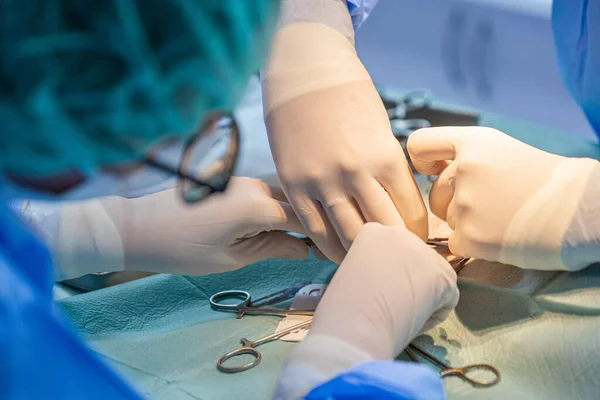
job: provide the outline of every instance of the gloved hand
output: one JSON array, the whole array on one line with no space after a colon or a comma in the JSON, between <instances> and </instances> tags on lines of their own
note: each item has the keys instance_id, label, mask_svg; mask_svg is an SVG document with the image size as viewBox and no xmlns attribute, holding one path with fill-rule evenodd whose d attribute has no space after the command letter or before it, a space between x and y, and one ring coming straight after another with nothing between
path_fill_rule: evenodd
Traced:
<instances>
[{"instance_id":1,"label":"gloved hand","mask_svg":"<svg viewBox=\"0 0 600 400\"><path fill-rule=\"evenodd\" d=\"M491 128L475 127L423 128L411 134L407 145L414 167L421 173L439 176L433 185L429 200L432 213L447 221L454 232L450 235L449 248L455 254L500 262L526 268L545 270L578 270L599 259L600 221L598 203L600 172L597 161L589 159L568 158L548 153L532 147Z\"/></svg>"},{"instance_id":2,"label":"gloved hand","mask_svg":"<svg viewBox=\"0 0 600 400\"><path fill-rule=\"evenodd\" d=\"M283 189L309 235L323 252L338 264L365 222L377 222L387 225L403 225L423 239L427 239L427 212L401 147L392 134L389 120L381 100L367 72L357 56L353 44L339 32L323 24L302 22L289 24L280 29L273 44L269 64L264 75L265 114L271 149Z\"/></svg>"},{"instance_id":3,"label":"gloved hand","mask_svg":"<svg viewBox=\"0 0 600 400\"><path fill-rule=\"evenodd\" d=\"M387 227L370 222L363 227L332 280L318 306L308 337L294 349L283 370L275 397L281 399L292 399L301 397L315 386L331 378L346 369L365 361L393 359L420 333L443 321L458 302L459 293L456 284L456 274L445 260L404 227Z\"/></svg>"},{"instance_id":4,"label":"gloved hand","mask_svg":"<svg viewBox=\"0 0 600 400\"><path fill-rule=\"evenodd\" d=\"M63 279L70 278L92 272L130 270L196 275L228 271L268 258L304 259L308 254L308 248L303 240L291 236L281 231L304 232L301 225L280 189L270 187L258 180L246 178L233 178L226 192L222 194L215 194L197 205L184 205L173 189L134 199L111 197L84 203L73 203L63 210L60 233L61 239L57 253L62 260Z\"/></svg>"}]
</instances>

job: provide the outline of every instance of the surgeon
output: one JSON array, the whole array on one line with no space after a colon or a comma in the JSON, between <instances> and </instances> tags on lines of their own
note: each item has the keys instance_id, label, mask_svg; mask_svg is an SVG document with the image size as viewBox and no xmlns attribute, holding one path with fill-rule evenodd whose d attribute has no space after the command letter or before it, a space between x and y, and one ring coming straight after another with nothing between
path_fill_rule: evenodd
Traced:
<instances>
[{"instance_id":1,"label":"surgeon","mask_svg":"<svg viewBox=\"0 0 600 400\"><path fill-rule=\"evenodd\" d=\"M229 117L250 75L260 67L280 3L272 0L207 2L199 1L93 2L21 2L6 0L0 18L0 122L0 341L0 399L138 399L143 397L114 372L73 333L52 300L53 279L82 273L68 268L82 263L74 262L57 272L48 249L41 242L43 227L30 228L19 216L32 200L82 200L99 211L74 222L97 233L94 224L105 224L104 231L117 230L117 236L91 236L83 248L106 248L105 260L89 266L89 271L147 268L158 272L202 273L235 268L264 257L302 258L307 252L306 245L280 231L303 231L283 193L256 180L232 178L227 192L223 193L234 167L239 138L235 121ZM370 223L361 228L324 301L322 315L339 313L341 292L351 307L343 307L336 333L322 339L321 346L346 341L352 351L338 359L316 381L308 368L298 370L303 387L290 395L297 396L360 361L384 358L400 349L418 332L442 320L457 303L456 276L447 263L405 227ZM176 188L133 200L120 197L93 200L99 196L126 194L147 170L158 170L179 180ZM440 394L440 380L430 371L414 365L402 365L400 378L405 384L428 385ZM176 260L179 249L193 247L197 269L189 269L189 259ZM335 386L316 390L319 396L343 397L345 388ZM385 377L389 362L357 373ZM358 315L370 318L374 325L355 329L352 319ZM179 148L183 153L175 166L162 156ZM382 337L367 347L360 344L375 334ZM191 208L175 207L177 197ZM165 250L173 263L162 262ZM321 317L320 327L332 324Z\"/></svg>"},{"instance_id":2,"label":"surgeon","mask_svg":"<svg viewBox=\"0 0 600 400\"><path fill-rule=\"evenodd\" d=\"M429 201L433 213L447 221L453 230L448 243L454 254L510 264L527 269L565 271L578 271L600 260L600 162L591 159L563 157L536 149L494 129L481 127L424 128L411 134L408 141L408 152L418 172L438 176L430 192ZM363 286L355 286L356 292L341 290L342 282L354 272L344 261L322 300L307 338L293 351L282 373L277 391L278 398L334 399L341 398L445 399L443 386L424 371L405 373L406 364L392 361L420 327L419 306L432 304L423 299L413 302L393 297L402 295L379 281L373 299L348 298L349 294L360 293ZM600 0L553 0L552 23L559 64L565 84L581 107L595 131L600 137ZM410 243L405 238L395 251L386 252L365 235L372 229L368 223L356 238L348 254L348 259L364 245L376 249L363 261L368 268L385 264L399 254L414 254L404 248ZM413 310L415 330L407 329L412 323L399 323L405 310L395 309L401 301L410 306L418 304ZM407 280L416 278L405 265L402 270ZM361 301L377 301L377 306L361 308ZM399 228L375 227L382 239L385 231ZM350 307L358 307L358 312L350 314ZM363 276L367 288L371 277ZM402 287L402 283L394 282L390 286ZM353 286L344 282L344 288ZM434 266L433 259L427 265Z\"/></svg>"},{"instance_id":3,"label":"surgeon","mask_svg":"<svg viewBox=\"0 0 600 400\"><path fill-rule=\"evenodd\" d=\"M427 212L400 145L392 134L388 117L370 76L360 61L354 48L354 32L368 16L377 2L373 0L286 0L281 2L281 10L268 64L262 71L265 119L272 152L283 191L276 188L277 196L286 194L285 211L297 214L301 225L293 228L307 233L326 256L339 264L362 226L367 222L378 222L389 226L403 225L423 239L427 239ZM199 252L208 244L196 231L202 226L208 232L212 227L202 222L203 213L182 206L175 195L147 195L171 188L177 183L174 177L161 170L147 168L133 171L117 185L104 181L104 195L118 195L114 198L50 206L36 201L20 205L19 210L49 246L59 267L56 280L74 278L101 269L106 272L125 270L160 270L165 263L170 264L174 273L199 273L222 272L264 258L302 258L306 253L306 246L288 235L273 233L252 240L247 246L258 250L250 255L212 264L198 265ZM174 168L182 162L183 143L157 145L153 152L153 157ZM256 219L273 216L273 208L248 207ZM190 150L192 159L202 152L206 140L201 140ZM194 225L194 229L180 229L182 220ZM188 161L189 168L206 169L211 163L197 167ZM136 96L133 92L119 94L120 99ZM186 71L180 72L177 79L190 79ZM153 209L162 209L159 215Z\"/></svg>"}]
</instances>

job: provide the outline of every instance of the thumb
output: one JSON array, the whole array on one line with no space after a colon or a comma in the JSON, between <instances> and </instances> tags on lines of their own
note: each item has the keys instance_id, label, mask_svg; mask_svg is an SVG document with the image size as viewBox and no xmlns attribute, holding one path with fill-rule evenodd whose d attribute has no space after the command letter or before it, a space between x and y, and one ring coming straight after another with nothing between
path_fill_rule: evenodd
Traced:
<instances>
[{"instance_id":1,"label":"thumb","mask_svg":"<svg viewBox=\"0 0 600 400\"><path fill-rule=\"evenodd\" d=\"M272 200L257 211L259 215L255 219L253 223L252 231L256 232L267 231L289 231L301 234L305 234L305 230L293 208L290 204L284 201Z\"/></svg>"},{"instance_id":2,"label":"thumb","mask_svg":"<svg viewBox=\"0 0 600 400\"><path fill-rule=\"evenodd\" d=\"M236 245L238 251L243 257L246 264L257 262L264 259L273 258L296 260L307 259L309 252L309 248L305 241L280 231L273 231L271 232L264 232L250 238L244 240Z\"/></svg>"},{"instance_id":3,"label":"thumb","mask_svg":"<svg viewBox=\"0 0 600 400\"><path fill-rule=\"evenodd\" d=\"M469 130L469 127L440 127L436 128L426 128L417 130L410 135L407 142L407 148L412 162L414 166L420 173L430 175L438 175L447 165L446 160L454 160L458 154L460 145L464 136L464 130Z\"/></svg>"}]
</instances>

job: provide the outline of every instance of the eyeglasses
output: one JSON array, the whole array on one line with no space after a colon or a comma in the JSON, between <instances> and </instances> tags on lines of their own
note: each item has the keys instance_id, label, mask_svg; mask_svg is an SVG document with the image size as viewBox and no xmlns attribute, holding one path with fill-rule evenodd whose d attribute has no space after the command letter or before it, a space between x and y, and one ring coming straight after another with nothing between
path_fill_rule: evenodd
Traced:
<instances>
[{"instance_id":1,"label":"eyeglasses","mask_svg":"<svg viewBox=\"0 0 600 400\"><path fill-rule=\"evenodd\" d=\"M190 204L198 202L216 192L224 192L235 168L239 154L240 138L238 125L231 114L213 113L199 128L197 133L182 146L171 141L153 148L149 153L144 156L143 161L146 165L179 178L179 190L181 197L185 202ZM168 164L170 160L164 160L165 155L182 147L176 167Z\"/></svg>"}]
</instances>

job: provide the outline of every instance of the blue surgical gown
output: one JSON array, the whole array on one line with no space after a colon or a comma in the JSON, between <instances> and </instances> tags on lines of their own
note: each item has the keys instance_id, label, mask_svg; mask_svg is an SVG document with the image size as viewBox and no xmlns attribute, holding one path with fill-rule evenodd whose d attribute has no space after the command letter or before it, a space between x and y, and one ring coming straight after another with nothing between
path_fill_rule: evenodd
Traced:
<instances>
[{"instance_id":1,"label":"blue surgical gown","mask_svg":"<svg viewBox=\"0 0 600 400\"><path fill-rule=\"evenodd\" d=\"M87 348L68 326L52 303L53 267L49 253L43 245L0 200L0 399L141 399L140 395ZM559 63L566 86L582 108L596 132L600 135L600 0L554 0L552 21ZM377 398L386 399L441 399L445 397L441 380L425 367L399 362L382 361L360 365L313 389L306 397L311 400L352 398L357 399ZM370 11L365 5L374 5L376 1L347 0L356 27Z\"/></svg>"},{"instance_id":2,"label":"blue surgical gown","mask_svg":"<svg viewBox=\"0 0 600 400\"><path fill-rule=\"evenodd\" d=\"M77 337L57 310L52 300L53 276L53 267L49 251L24 225L21 220L0 201L0 399L142 399L140 395L92 352Z\"/></svg>"},{"instance_id":3,"label":"blue surgical gown","mask_svg":"<svg viewBox=\"0 0 600 400\"><path fill-rule=\"evenodd\" d=\"M553 0L552 23L558 61L563 81L571 94L585 114L596 134L600 138L600 0Z\"/></svg>"}]
</instances>

